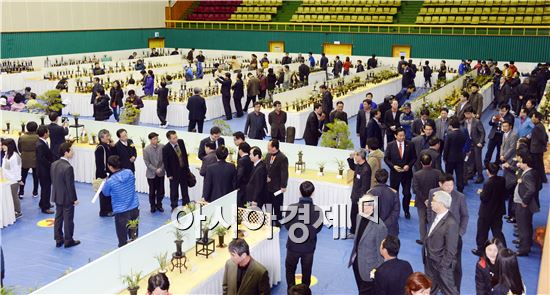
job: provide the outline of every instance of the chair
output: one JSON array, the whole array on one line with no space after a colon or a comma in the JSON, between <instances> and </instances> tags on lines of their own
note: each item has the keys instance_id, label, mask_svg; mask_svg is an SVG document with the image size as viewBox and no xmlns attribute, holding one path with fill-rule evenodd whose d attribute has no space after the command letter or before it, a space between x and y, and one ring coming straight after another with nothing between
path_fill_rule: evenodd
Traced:
<instances>
[{"instance_id":1,"label":"chair","mask_svg":"<svg viewBox=\"0 0 550 295\"><path fill-rule=\"evenodd\" d=\"M343 16L345 17L345 22L347 23L351 22L351 17L352 16L348 15Z\"/></svg>"},{"instance_id":2,"label":"chair","mask_svg":"<svg viewBox=\"0 0 550 295\"><path fill-rule=\"evenodd\" d=\"M507 14L510 15L515 15L517 12L517 7L509 7L508 10Z\"/></svg>"},{"instance_id":3,"label":"chair","mask_svg":"<svg viewBox=\"0 0 550 295\"><path fill-rule=\"evenodd\" d=\"M467 24L471 24L472 20L472 16L464 16L464 21L463 23Z\"/></svg>"},{"instance_id":4,"label":"chair","mask_svg":"<svg viewBox=\"0 0 550 295\"><path fill-rule=\"evenodd\" d=\"M488 23L491 24L496 24L498 23L497 18L497 16L489 16Z\"/></svg>"},{"instance_id":5,"label":"chair","mask_svg":"<svg viewBox=\"0 0 550 295\"><path fill-rule=\"evenodd\" d=\"M390 10L390 14L393 15L397 14L397 8L396 7L392 7Z\"/></svg>"},{"instance_id":6,"label":"chair","mask_svg":"<svg viewBox=\"0 0 550 295\"><path fill-rule=\"evenodd\" d=\"M450 8L448 7L444 7L442 10L442 14L447 15L450 13Z\"/></svg>"},{"instance_id":7,"label":"chair","mask_svg":"<svg viewBox=\"0 0 550 295\"><path fill-rule=\"evenodd\" d=\"M480 16L473 16L472 19L472 24L476 25L479 24L480 20Z\"/></svg>"},{"instance_id":8,"label":"chair","mask_svg":"<svg viewBox=\"0 0 550 295\"><path fill-rule=\"evenodd\" d=\"M435 12L435 8L431 7L427 9L427 13L425 14L429 15L433 15Z\"/></svg>"},{"instance_id":9,"label":"chair","mask_svg":"<svg viewBox=\"0 0 550 295\"><path fill-rule=\"evenodd\" d=\"M541 15L544 14L544 7L535 7L535 12L533 12L537 15Z\"/></svg>"},{"instance_id":10,"label":"chair","mask_svg":"<svg viewBox=\"0 0 550 295\"><path fill-rule=\"evenodd\" d=\"M525 14L532 15L535 13L535 8L533 7L526 7L526 9Z\"/></svg>"},{"instance_id":11,"label":"chair","mask_svg":"<svg viewBox=\"0 0 550 295\"><path fill-rule=\"evenodd\" d=\"M432 20L431 23L435 23L435 24L439 23L439 16L432 16Z\"/></svg>"},{"instance_id":12,"label":"chair","mask_svg":"<svg viewBox=\"0 0 550 295\"><path fill-rule=\"evenodd\" d=\"M465 21L464 20L463 16L456 16L455 23L460 24L461 24Z\"/></svg>"},{"instance_id":13,"label":"chair","mask_svg":"<svg viewBox=\"0 0 550 295\"><path fill-rule=\"evenodd\" d=\"M448 21L446 22L453 24L457 23L456 22L456 16L448 16Z\"/></svg>"},{"instance_id":14,"label":"chair","mask_svg":"<svg viewBox=\"0 0 550 295\"><path fill-rule=\"evenodd\" d=\"M465 7L458 7L458 14L465 14L467 12L467 8Z\"/></svg>"},{"instance_id":15,"label":"chair","mask_svg":"<svg viewBox=\"0 0 550 295\"><path fill-rule=\"evenodd\" d=\"M365 21L365 16L363 15L359 15L358 18L358 20L356 20L360 23L364 23Z\"/></svg>"},{"instance_id":16,"label":"chair","mask_svg":"<svg viewBox=\"0 0 550 295\"><path fill-rule=\"evenodd\" d=\"M475 7L467 7L466 14L473 15L475 11Z\"/></svg>"},{"instance_id":17,"label":"chair","mask_svg":"<svg viewBox=\"0 0 550 295\"><path fill-rule=\"evenodd\" d=\"M483 24L487 24L489 19L488 16L481 16L480 19L480 23Z\"/></svg>"},{"instance_id":18,"label":"chair","mask_svg":"<svg viewBox=\"0 0 550 295\"><path fill-rule=\"evenodd\" d=\"M439 22L443 24L446 24L447 22L447 16L440 16L440 18Z\"/></svg>"},{"instance_id":19,"label":"chair","mask_svg":"<svg viewBox=\"0 0 550 295\"><path fill-rule=\"evenodd\" d=\"M432 16L428 16L424 17L424 24L428 24L432 23Z\"/></svg>"},{"instance_id":20,"label":"chair","mask_svg":"<svg viewBox=\"0 0 550 295\"><path fill-rule=\"evenodd\" d=\"M531 16L525 16L523 19L523 23L526 24L533 24L533 17Z\"/></svg>"},{"instance_id":21,"label":"chair","mask_svg":"<svg viewBox=\"0 0 550 295\"><path fill-rule=\"evenodd\" d=\"M366 23L368 23L372 22L372 16L370 15L366 15L364 21Z\"/></svg>"},{"instance_id":22,"label":"chair","mask_svg":"<svg viewBox=\"0 0 550 295\"><path fill-rule=\"evenodd\" d=\"M337 22L337 16L335 15L331 15L330 18L331 22Z\"/></svg>"},{"instance_id":23,"label":"chair","mask_svg":"<svg viewBox=\"0 0 550 295\"><path fill-rule=\"evenodd\" d=\"M499 14L504 14L504 15L508 14L508 9L510 8L506 7L500 7L499 10Z\"/></svg>"},{"instance_id":24,"label":"chair","mask_svg":"<svg viewBox=\"0 0 550 295\"><path fill-rule=\"evenodd\" d=\"M351 18L352 23L353 22L357 22L357 15L352 15Z\"/></svg>"},{"instance_id":25,"label":"chair","mask_svg":"<svg viewBox=\"0 0 550 295\"><path fill-rule=\"evenodd\" d=\"M497 24L505 24L506 17L504 16L498 16L497 19Z\"/></svg>"},{"instance_id":26,"label":"chair","mask_svg":"<svg viewBox=\"0 0 550 295\"><path fill-rule=\"evenodd\" d=\"M546 15L544 16L543 17L543 24L550 24L550 15Z\"/></svg>"},{"instance_id":27,"label":"chair","mask_svg":"<svg viewBox=\"0 0 550 295\"><path fill-rule=\"evenodd\" d=\"M542 17L540 16L533 16L533 19L532 24L536 25L540 25L543 24Z\"/></svg>"},{"instance_id":28,"label":"chair","mask_svg":"<svg viewBox=\"0 0 550 295\"><path fill-rule=\"evenodd\" d=\"M338 15L337 17L337 21L340 22L344 22L344 16L342 15Z\"/></svg>"},{"instance_id":29,"label":"chair","mask_svg":"<svg viewBox=\"0 0 550 295\"><path fill-rule=\"evenodd\" d=\"M521 15L525 14L526 10L526 7L517 7L517 14L523 14Z\"/></svg>"},{"instance_id":30,"label":"chair","mask_svg":"<svg viewBox=\"0 0 550 295\"><path fill-rule=\"evenodd\" d=\"M514 24L522 24L523 22L523 16L515 16L514 19Z\"/></svg>"}]
</instances>

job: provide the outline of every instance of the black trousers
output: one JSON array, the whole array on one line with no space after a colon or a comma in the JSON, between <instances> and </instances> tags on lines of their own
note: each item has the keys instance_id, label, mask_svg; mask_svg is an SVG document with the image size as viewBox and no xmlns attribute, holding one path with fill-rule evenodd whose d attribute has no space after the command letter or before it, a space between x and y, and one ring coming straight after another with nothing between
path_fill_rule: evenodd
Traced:
<instances>
[{"instance_id":1,"label":"black trousers","mask_svg":"<svg viewBox=\"0 0 550 295\"><path fill-rule=\"evenodd\" d=\"M74 227L74 204L64 205L56 204L56 208L54 226L54 237L55 241L59 243L64 242L65 245L73 241Z\"/></svg>"},{"instance_id":2,"label":"black trousers","mask_svg":"<svg viewBox=\"0 0 550 295\"><path fill-rule=\"evenodd\" d=\"M229 96L222 96L222 101L225 114L226 118L226 120L231 120L232 118L231 103L230 105L231 97Z\"/></svg>"},{"instance_id":3,"label":"black trousers","mask_svg":"<svg viewBox=\"0 0 550 295\"><path fill-rule=\"evenodd\" d=\"M260 100L265 98L266 97L267 89L263 90L260 90L258 97L259 100L260 98Z\"/></svg>"},{"instance_id":4,"label":"black trousers","mask_svg":"<svg viewBox=\"0 0 550 295\"><path fill-rule=\"evenodd\" d=\"M532 157L534 161L534 167L532 167L537 173L542 183L547 183L547 179L545 171L543 156L543 153L531 153Z\"/></svg>"},{"instance_id":5,"label":"black trousers","mask_svg":"<svg viewBox=\"0 0 550 295\"><path fill-rule=\"evenodd\" d=\"M102 194L104 193L100 193L99 202L100 200L100 209L99 216L101 216L103 217L108 215L108 213L112 213L113 209L112 208L112 201L110 196L106 196Z\"/></svg>"},{"instance_id":6,"label":"black trousers","mask_svg":"<svg viewBox=\"0 0 550 295\"><path fill-rule=\"evenodd\" d=\"M39 206L42 211L49 209L52 207L50 202L51 190L51 179L49 173L48 174L44 173L44 175L42 175L38 174L39 178L40 188L40 199Z\"/></svg>"},{"instance_id":7,"label":"black trousers","mask_svg":"<svg viewBox=\"0 0 550 295\"><path fill-rule=\"evenodd\" d=\"M496 148L496 155L495 162L500 163L500 148L502 144L502 135L495 134L494 138L489 140L488 146L487 147L487 151L485 157L484 163L488 163L491 162L493 153Z\"/></svg>"},{"instance_id":8,"label":"black trousers","mask_svg":"<svg viewBox=\"0 0 550 295\"><path fill-rule=\"evenodd\" d=\"M482 171L483 173L482 158L482 149L483 148L475 146L477 147L472 147L471 152L468 158L468 160L465 164L466 166L464 170L465 176L464 180L465 179L467 180L471 178L475 175L476 175L480 178L484 177L483 176Z\"/></svg>"},{"instance_id":9,"label":"black trousers","mask_svg":"<svg viewBox=\"0 0 550 295\"><path fill-rule=\"evenodd\" d=\"M305 139L305 145L312 146L317 146L318 144L318 142L319 138L307 138L309 139Z\"/></svg>"},{"instance_id":10,"label":"black trousers","mask_svg":"<svg viewBox=\"0 0 550 295\"><path fill-rule=\"evenodd\" d=\"M399 187L401 184L403 197L402 202L402 208L405 213L409 213L409 209L411 197L411 193L412 173L410 169L408 172L402 172L404 173L392 171L390 173L390 187L394 189L399 193Z\"/></svg>"},{"instance_id":11,"label":"black trousers","mask_svg":"<svg viewBox=\"0 0 550 295\"><path fill-rule=\"evenodd\" d=\"M139 210L136 206L136 208L120 213L114 214L116 233L118 240L118 247L121 247L127 244L127 241L129 237L129 233L127 225L129 220L139 219ZM136 237L138 232L136 230Z\"/></svg>"},{"instance_id":12,"label":"black trousers","mask_svg":"<svg viewBox=\"0 0 550 295\"><path fill-rule=\"evenodd\" d=\"M462 236L459 235L457 251L457 261L453 272L453 276L455 281L455 284L460 294L461 285L462 273L461 259L463 245Z\"/></svg>"},{"instance_id":13,"label":"black trousers","mask_svg":"<svg viewBox=\"0 0 550 295\"><path fill-rule=\"evenodd\" d=\"M518 253L529 253L532 245L533 233L533 214L528 207L524 208L521 204L516 204L516 208L515 210L516 214L517 226L519 237L520 242L518 248Z\"/></svg>"},{"instance_id":14,"label":"black trousers","mask_svg":"<svg viewBox=\"0 0 550 295\"><path fill-rule=\"evenodd\" d=\"M300 253L289 250L287 250L286 261L285 259L286 278L288 289L289 289L296 284L295 279L295 275L297 267L299 261L301 265L302 275L302 284L310 286L311 282L312 266L313 264L314 252L310 253Z\"/></svg>"},{"instance_id":15,"label":"black trousers","mask_svg":"<svg viewBox=\"0 0 550 295\"><path fill-rule=\"evenodd\" d=\"M428 256L425 259L425 273L432 281L431 294L434 295L439 294L439 291L446 295L459 295L458 289L455 283L455 280L453 274L453 270L448 267L441 266L436 266L432 260Z\"/></svg>"},{"instance_id":16,"label":"black trousers","mask_svg":"<svg viewBox=\"0 0 550 295\"><path fill-rule=\"evenodd\" d=\"M160 106L162 107L157 107L157 114L160 121L161 125L166 125L167 107L168 106Z\"/></svg>"},{"instance_id":17,"label":"black trousers","mask_svg":"<svg viewBox=\"0 0 550 295\"><path fill-rule=\"evenodd\" d=\"M351 206L350 215L351 223L350 232L351 234L355 234L357 224L358 206L358 200L353 200L352 198L351 202Z\"/></svg>"},{"instance_id":18,"label":"black trousers","mask_svg":"<svg viewBox=\"0 0 550 295\"><path fill-rule=\"evenodd\" d=\"M464 186L464 164L463 160L458 162L446 162L445 165L445 172L451 174L451 176L454 172L456 178L455 181L457 188L458 192L463 192Z\"/></svg>"},{"instance_id":19,"label":"black trousers","mask_svg":"<svg viewBox=\"0 0 550 295\"><path fill-rule=\"evenodd\" d=\"M39 182L36 168L22 168L21 173L21 178L24 183L23 185L20 185L19 195L24 195L24 188L27 181L27 177L30 169L32 169L33 187L33 196L38 195L38 186Z\"/></svg>"},{"instance_id":20,"label":"black trousers","mask_svg":"<svg viewBox=\"0 0 550 295\"><path fill-rule=\"evenodd\" d=\"M365 148L367 139L366 135L360 134L360 148L363 149ZM379 143L382 145L383 147L383 143Z\"/></svg>"},{"instance_id":21,"label":"black trousers","mask_svg":"<svg viewBox=\"0 0 550 295\"><path fill-rule=\"evenodd\" d=\"M147 178L147 180L149 188L149 201L151 208L162 208L162 201L164 197L165 192L164 185L164 176L157 176L154 178Z\"/></svg>"},{"instance_id":22,"label":"black trousers","mask_svg":"<svg viewBox=\"0 0 550 295\"><path fill-rule=\"evenodd\" d=\"M273 212L274 216L272 222L272 224L278 224L279 221L282 217L281 212L281 208L283 204L283 200L284 194L282 193L276 196L274 196L273 192L269 192L268 197L266 204L271 204L273 208Z\"/></svg>"},{"instance_id":23,"label":"black trousers","mask_svg":"<svg viewBox=\"0 0 550 295\"><path fill-rule=\"evenodd\" d=\"M514 194L515 186L509 189L506 189L508 204L508 217L511 217L515 218L515 208L516 204L514 203L513 198Z\"/></svg>"},{"instance_id":24,"label":"black trousers","mask_svg":"<svg viewBox=\"0 0 550 295\"><path fill-rule=\"evenodd\" d=\"M191 120L189 121L188 132L194 132L195 126L197 126L197 129L198 133L202 133L203 131L204 120Z\"/></svg>"},{"instance_id":25,"label":"black trousers","mask_svg":"<svg viewBox=\"0 0 550 295\"><path fill-rule=\"evenodd\" d=\"M503 222L501 214L496 214L492 216L483 217L479 217L477 223L477 229L476 238L477 250L484 251L483 247L485 243L488 239L489 229L492 233L494 238L498 238L500 240L506 245L505 239L504 235L502 231Z\"/></svg>"},{"instance_id":26,"label":"black trousers","mask_svg":"<svg viewBox=\"0 0 550 295\"><path fill-rule=\"evenodd\" d=\"M181 189L182 197L182 205L186 205L190 202L186 177L186 172L182 172L174 176L170 181L170 201L172 209L178 207L179 189Z\"/></svg>"},{"instance_id":27,"label":"black trousers","mask_svg":"<svg viewBox=\"0 0 550 295\"><path fill-rule=\"evenodd\" d=\"M242 97L239 98L235 97L233 97L237 115L235 116L239 117L243 116L242 99Z\"/></svg>"},{"instance_id":28,"label":"black trousers","mask_svg":"<svg viewBox=\"0 0 550 295\"><path fill-rule=\"evenodd\" d=\"M374 283L374 281L363 281L360 275L358 265L358 259L356 258L353 264L353 270L358 290L358 294L360 295L364 295L375 294Z\"/></svg>"},{"instance_id":29,"label":"black trousers","mask_svg":"<svg viewBox=\"0 0 550 295\"><path fill-rule=\"evenodd\" d=\"M247 96L247 99L244 106L244 112L248 112L248 109L249 103L252 103L252 105L256 102L257 98L257 96Z\"/></svg>"},{"instance_id":30,"label":"black trousers","mask_svg":"<svg viewBox=\"0 0 550 295\"><path fill-rule=\"evenodd\" d=\"M424 85L426 88L429 84L430 89L432 86L432 84L431 77L424 77L425 80Z\"/></svg>"}]
</instances>

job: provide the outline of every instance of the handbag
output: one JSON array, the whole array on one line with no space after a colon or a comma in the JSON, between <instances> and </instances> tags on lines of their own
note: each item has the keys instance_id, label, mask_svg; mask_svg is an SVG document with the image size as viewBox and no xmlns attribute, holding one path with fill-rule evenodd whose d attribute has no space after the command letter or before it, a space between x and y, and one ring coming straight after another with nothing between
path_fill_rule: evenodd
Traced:
<instances>
[{"instance_id":1,"label":"handbag","mask_svg":"<svg viewBox=\"0 0 550 295\"><path fill-rule=\"evenodd\" d=\"M197 181L195 175L190 171L188 171L187 174L187 183L188 187L194 187L196 185Z\"/></svg>"}]
</instances>

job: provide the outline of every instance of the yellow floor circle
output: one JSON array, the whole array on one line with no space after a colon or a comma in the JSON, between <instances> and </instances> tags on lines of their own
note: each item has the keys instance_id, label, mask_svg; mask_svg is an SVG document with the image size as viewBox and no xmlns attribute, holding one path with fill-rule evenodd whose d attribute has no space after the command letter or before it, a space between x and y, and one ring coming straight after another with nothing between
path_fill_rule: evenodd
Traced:
<instances>
[{"instance_id":1,"label":"yellow floor circle","mask_svg":"<svg viewBox=\"0 0 550 295\"><path fill-rule=\"evenodd\" d=\"M302 282L302 274L296 274L295 277L296 284L301 284ZM312 274L311 278L311 282L310 287L311 287L317 284L318 283L318 279L314 276Z\"/></svg>"},{"instance_id":2,"label":"yellow floor circle","mask_svg":"<svg viewBox=\"0 0 550 295\"><path fill-rule=\"evenodd\" d=\"M44 219L37 222L37 226L42 227L53 227L54 225L54 218L46 218L48 219Z\"/></svg>"}]
</instances>

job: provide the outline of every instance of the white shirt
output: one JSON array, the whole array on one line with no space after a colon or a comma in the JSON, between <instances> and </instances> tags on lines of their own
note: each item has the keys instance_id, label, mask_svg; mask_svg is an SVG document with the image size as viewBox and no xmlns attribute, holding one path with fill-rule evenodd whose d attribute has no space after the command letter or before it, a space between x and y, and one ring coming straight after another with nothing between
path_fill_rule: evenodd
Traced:
<instances>
[{"instance_id":1,"label":"white shirt","mask_svg":"<svg viewBox=\"0 0 550 295\"><path fill-rule=\"evenodd\" d=\"M261 160L257 160L259 161L254 162L254 167L256 167L259 163L260 161L261 163Z\"/></svg>"},{"instance_id":2,"label":"white shirt","mask_svg":"<svg viewBox=\"0 0 550 295\"><path fill-rule=\"evenodd\" d=\"M446 210L445 212L438 214L436 216L429 230L428 236L429 236L441 220L446 216L449 211L450 210Z\"/></svg>"},{"instance_id":3,"label":"white shirt","mask_svg":"<svg viewBox=\"0 0 550 295\"><path fill-rule=\"evenodd\" d=\"M45 144L46 142L46 144L49 148L49 144L48 141L47 141L44 139L40 137L38 138L43 141Z\"/></svg>"},{"instance_id":4,"label":"white shirt","mask_svg":"<svg viewBox=\"0 0 550 295\"><path fill-rule=\"evenodd\" d=\"M8 184L14 184L18 183L21 179L21 173L22 163L20 155L15 151L9 159L7 157L7 152L4 158L2 164L3 177L7 180Z\"/></svg>"}]
</instances>

